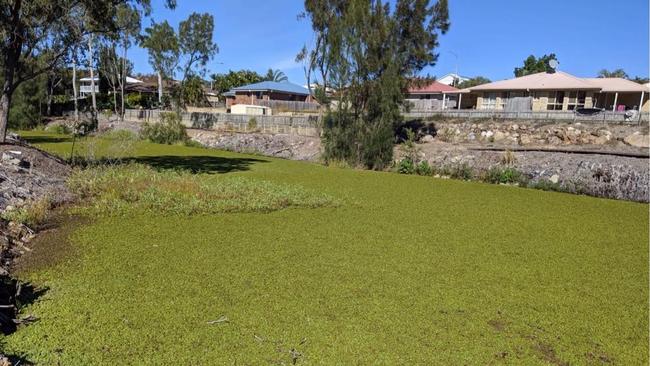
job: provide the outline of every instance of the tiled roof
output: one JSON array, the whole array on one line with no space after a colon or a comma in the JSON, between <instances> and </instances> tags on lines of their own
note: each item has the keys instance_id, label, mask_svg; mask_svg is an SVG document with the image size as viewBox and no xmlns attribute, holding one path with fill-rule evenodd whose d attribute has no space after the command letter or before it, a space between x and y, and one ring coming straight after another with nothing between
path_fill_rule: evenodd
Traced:
<instances>
[{"instance_id":1,"label":"tiled roof","mask_svg":"<svg viewBox=\"0 0 650 366\"><path fill-rule=\"evenodd\" d=\"M445 93L449 93L451 94L459 92L459 89L439 82L434 80L433 82L423 87L417 88L409 88L408 93L413 94L428 94Z\"/></svg>"},{"instance_id":2,"label":"tiled roof","mask_svg":"<svg viewBox=\"0 0 650 366\"><path fill-rule=\"evenodd\" d=\"M598 90L600 87L589 82L588 80L576 77L567 73L558 71L553 73L542 72L511 79L493 82L469 88L473 91L516 90L555 90L567 89Z\"/></svg>"},{"instance_id":3,"label":"tiled roof","mask_svg":"<svg viewBox=\"0 0 650 366\"><path fill-rule=\"evenodd\" d=\"M648 87L626 79L618 78L586 78L587 81L595 85L600 88L602 92L648 92Z\"/></svg>"}]
</instances>

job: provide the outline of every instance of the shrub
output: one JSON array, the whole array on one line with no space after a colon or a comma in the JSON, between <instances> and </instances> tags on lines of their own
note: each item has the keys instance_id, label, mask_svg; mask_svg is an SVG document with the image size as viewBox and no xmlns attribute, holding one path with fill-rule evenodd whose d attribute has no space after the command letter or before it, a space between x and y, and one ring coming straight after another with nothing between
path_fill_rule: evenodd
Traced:
<instances>
[{"instance_id":1,"label":"shrub","mask_svg":"<svg viewBox=\"0 0 650 366\"><path fill-rule=\"evenodd\" d=\"M463 164L452 167L449 172L449 176L454 179L467 180L471 180L474 176L472 169L468 164L464 163Z\"/></svg>"},{"instance_id":2,"label":"shrub","mask_svg":"<svg viewBox=\"0 0 650 366\"><path fill-rule=\"evenodd\" d=\"M4 220L17 222L31 227L35 227L45 222L49 216L49 212L52 207L52 200L48 195L34 201L29 202L23 206L12 210L6 210L0 215Z\"/></svg>"},{"instance_id":3,"label":"shrub","mask_svg":"<svg viewBox=\"0 0 650 366\"><path fill-rule=\"evenodd\" d=\"M66 135L71 133L71 131L69 127L63 124L52 124L45 127L45 131L47 132L59 134L64 134Z\"/></svg>"},{"instance_id":4,"label":"shrub","mask_svg":"<svg viewBox=\"0 0 650 366\"><path fill-rule=\"evenodd\" d=\"M489 183L498 184L505 184L522 183L525 177L522 173L517 170L513 168L504 168L494 167L487 171L487 172L483 179L485 181Z\"/></svg>"},{"instance_id":5,"label":"shrub","mask_svg":"<svg viewBox=\"0 0 650 366\"><path fill-rule=\"evenodd\" d=\"M204 148L206 147L199 142L195 140L189 139L184 142L184 146L188 147L199 148Z\"/></svg>"},{"instance_id":6,"label":"shrub","mask_svg":"<svg viewBox=\"0 0 650 366\"><path fill-rule=\"evenodd\" d=\"M404 158L398 163L397 170L400 174L414 174L416 171L416 167L413 161L409 158Z\"/></svg>"},{"instance_id":7,"label":"shrub","mask_svg":"<svg viewBox=\"0 0 650 366\"><path fill-rule=\"evenodd\" d=\"M416 172L418 175L429 176L433 174L433 170L432 168L426 160L422 160L416 167Z\"/></svg>"},{"instance_id":8,"label":"shrub","mask_svg":"<svg viewBox=\"0 0 650 366\"><path fill-rule=\"evenodd\" d=\"M251 117L248 122L247 127L248 130L253 130L257 129L257 121L255 117Z\"/></svg>"},{"instance_id":9,"label":"shrub","mask_svg":"<svg viewBox=\"0 0 650 366\"><path fill-rule=\"evenodd\" d=\"M505 150L501 158L501 163L504 165L508 166L512 165L517 161L516 157L512 151L510 150Z\"/></svg>"},{"instance_id":10,"label":"shrub","mask_svg":"<svg viewBox=\"0 0 650 366\"><path fill-rule=\"evenodd\" d=\"M151 124L147 123L144 124L140 133L141 137L155 143L168 144L173 144L177 142L184 142L188 140L188 137L185 126L181 122L181 116L176 113L160 113L161 122Z\"/></svg>"},{"instance_id":11,"label":"shrub","mask_svg":"<svg viewBox=\"0 0 650 366\"><path fill-rule=\"evenodd\" d=\"M535 182L532 182L528 184L528 188L538 189L546 191L555 191L560 192L564 191L563 187L558 183L554 183L549 180L545 179L542 179Z\"/></svg>"},{"instance_id":12,"label":"shrub","mask_svg":"<svg viewBox=\"0 0 650 366\"><path fill-rule=\"evenodd\" d=\"M184 171L157 171L145 165L139 164L129 164L112 166L99 166L87 169L75 169L67 182L71 191L90 204L79 209L83 213L117 215L144 211L159 214L176 214L180 215L237 212L266 212L291 207L304 207L309 208L336 205L336 201L328 195L310 192L300 187L238 177L221 177L207 179L203 176Z\"/></svg>"}]
</instances>

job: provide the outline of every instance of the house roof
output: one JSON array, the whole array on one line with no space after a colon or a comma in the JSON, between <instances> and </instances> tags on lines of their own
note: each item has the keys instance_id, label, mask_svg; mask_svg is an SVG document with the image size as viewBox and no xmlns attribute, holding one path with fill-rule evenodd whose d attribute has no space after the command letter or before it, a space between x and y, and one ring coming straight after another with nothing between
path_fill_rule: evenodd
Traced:
<instances>
[{"instance_id":1,"label":"house roof","mask_svg":"<svg viewBox=\"0 0 650 366\"><path fill-rule=\"evenodd\" d=\"M442 76L443 77L441 77L437 79L442 79L448 77L456 78L459 79L463 79L467 80L470 79L469 77L457 74L452 72Z\"/></svg>"},{"instance_id":2,"label":"house roof","mask_svg":"<svg viewBox=\"0 0 650 366\"><path fill-rule=\"evenodd\" d=\"M408 93L411 94L436 94L447 93L451 94L458 93L459 89L445 84L438 81L434 81L429 84L423 87L419 87L409 88Z\"/></svg>"},{"instance_id":3,"label":"house roof","mask_svg":"<svg viewBox=\"0 0 650 366\"><path fill-rule=\"evenodd\" d=\"M648 87L626 79L620 78L584 78L589 82L599 87L602 92L648 92Z\"/></svg>"},{"instance_id":4,"label":"house roof","mask_svg":"<svg viewBox=\"0 0 650 366\"><path fill-rule=\"evenodd\" d=\"M137 79L129 76L126 76L126 82L129 84L136 84L143 83L143 81ZM78 80L84 82L87 81L91 81L91 78L89 77L83 77L85 78L81 78ZM94 81L99 81L99 77L98 76L94 76Z\"/></svg>"},{"instance_id":5,"label":"house roof","mask_svg":"<svg viewBox=\"0 0 650 366\"><path fill-rule=\"evenodd\" d=\"M232 89L231 92L242 91L269 91L300 95L309 95L309 90L299 85L294 84L286 82L262 81L264 82L255 83L238 87Z\"/></svg>"},{"instance_id":6,"label":"house roof","mask_svg":"<svg viewBox=\"0 0 650 366\"><path fill-rule=\"evenodd\" d=\"M471 91L486 91L509 90L551 90L566 89L597 90L601 88L585 79L579 78L561 71L552 73L544 72L537 73L515 78L484 84L470 88Z\"/></svg>"}]
</instances>

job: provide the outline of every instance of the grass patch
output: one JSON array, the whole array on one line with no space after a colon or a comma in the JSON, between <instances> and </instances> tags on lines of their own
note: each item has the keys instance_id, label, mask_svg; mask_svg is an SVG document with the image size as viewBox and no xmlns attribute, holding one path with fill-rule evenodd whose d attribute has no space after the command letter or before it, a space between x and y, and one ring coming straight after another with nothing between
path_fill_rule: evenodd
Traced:
<instances>
[{"instance_id":1,"label":"grass patch","mask_svg":"<svg viewBox=\"0 0 650 366\"><path fill-rule=\"evenodd\" d=\"M159 171L142 164L129 164L125 165L101 166L75 170L68 180L69 189L78 195L81 200L90 203L80 208L93 214L122 214L147 212L161 214L185 215L242 212L268 212L293 207L312 208L335 205L335 200L328 195L311 192L296 186L238 177L222 177L210 179L184 171L163 170Z\"/></svg>"},{"instance_id":2,"label":"grass patch","mask_svg":"<svg viewBox=\"0 0 650 366\"><path fill-rule=\"evenodd\" d=\"M208 179L237 177L291 185L356 202L333 208L280 210L271 213L172 215L143 210L133 215L103 216L72 232L70 245L76 254L62 264L25 274L29 280L50 288L43 298L25 310L40 320L1 340L5 353L22 354L30 361L45 365L158 364L174 363L195 365L260 364L334 365L388 365L591 364L610 359L612 364L635 365L648 364L648 205L472 182L321 166L302 162L137 141L129 158L158 169L182 167ZM70 142L56 135L22 134L43 148L64 155L70 151ZM103 140L96 144L98 156L110 149ZM208 323L226 317L228 322Z\"/></svg>"}]
</instances>

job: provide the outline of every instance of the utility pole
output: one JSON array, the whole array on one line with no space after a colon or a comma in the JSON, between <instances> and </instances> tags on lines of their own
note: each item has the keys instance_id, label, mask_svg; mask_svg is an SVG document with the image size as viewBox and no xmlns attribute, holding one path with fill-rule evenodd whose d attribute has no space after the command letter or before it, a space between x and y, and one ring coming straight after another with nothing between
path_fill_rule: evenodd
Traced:
<instances>
[{"instance_id":1,"label":"utility pole","mask_svg":"<svg viewBox=\"0 0 650 366\"><path fill-rule=\"evenodd\" d=\"M455 58L456 62L455 63L455 75L453 83L452 81L452 86L457 87L459 83L459 82L458 78L460 77L458 73L458 55L453 51L449 51Z\"/></svg>"}]
</instances>

